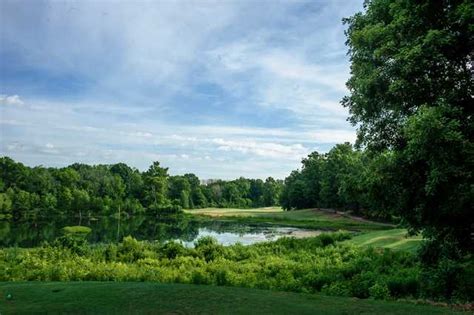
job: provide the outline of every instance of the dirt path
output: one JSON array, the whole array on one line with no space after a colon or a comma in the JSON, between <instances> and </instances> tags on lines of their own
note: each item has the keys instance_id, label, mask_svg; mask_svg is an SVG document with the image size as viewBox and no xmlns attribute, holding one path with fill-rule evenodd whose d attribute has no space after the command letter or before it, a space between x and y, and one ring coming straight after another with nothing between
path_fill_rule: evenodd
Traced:
<instances>
[{"instance_id":1,"label":"dirt path","mask_svg":"<svg viewBox=\"0 0 474 315\"><path fill-rule=\"evenodd\" d=\"M379 222L371 220L361 217L348 214L344 212L338 211L334 209L322 208L314 208L313 211L318 212L322 212L335 218L347 218L358 221L362 222L371 223L375 223L386 226L390 226L395 227L395 225L394 224Z\"/></svg>"}]
</instances>

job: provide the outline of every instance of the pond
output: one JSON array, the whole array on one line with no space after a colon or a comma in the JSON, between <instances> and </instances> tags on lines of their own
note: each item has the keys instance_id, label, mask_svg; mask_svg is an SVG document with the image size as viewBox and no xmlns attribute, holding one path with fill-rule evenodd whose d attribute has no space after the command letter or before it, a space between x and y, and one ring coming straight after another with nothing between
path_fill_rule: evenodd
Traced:
<instances>
[{"instance_id":1,"label":"pond","mask_svg":"<svg viewBox=\"0 0 474 315\"><path fill-rule=\"evenodd\" d=\"M240 243L243 245L250 245L256 243L276 240L282 237L295 237L297 238L314 236L319 235L321 231L296 228L278 227L267 227L263 226L255 227L250 231L244 232L237 230L244 226L227 226L225 230L221 229L217 231L209 227L203 228L199 228L197 237L191 241L184 241L184 246L191 247L194 245L194 241L202 237L210 236L216 239L221 244L225 246Z\"/></svg>"},{"instance_id":2,"label":"pond","mask_svg":"<svg viewBox=\"0 0 474 315\"><path fill-rule=\"evenodd\" d=\"M129 235L139 240L160 241L179 240L185 245L192 248L194 241L205 236L213 236L220 244L227 245L238 243L248 245L265 241L272 241L285 236L292 237L305 237L318 235L321 231L286 227L264 226L260 225L256 226L217 221L205 222L197 222L186 217L164 218L159 219L148 216L136 216L132 217L119 219L111 217L104 217L92 219L84 219L65 217L46 218L26 221L0 221L0 247L35 247L45 242L52 242L56 237L61 236L63 227L80 225L89 227L93 230L88 237L90 243L103 243L120 242L124 237Z\"/></svg>"}]
</instances>

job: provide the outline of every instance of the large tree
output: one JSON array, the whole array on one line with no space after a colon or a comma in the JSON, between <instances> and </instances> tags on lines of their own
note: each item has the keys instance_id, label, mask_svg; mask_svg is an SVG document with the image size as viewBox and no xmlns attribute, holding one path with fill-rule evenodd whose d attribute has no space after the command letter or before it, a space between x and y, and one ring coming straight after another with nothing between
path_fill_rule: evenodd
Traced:
<instances>
[{"instance_id":1,"label":"large tree","mask_svg":"<svg viewBox=\"0 0 474 315\"><path fill-rule=\"evenodd\" d=\"M376 152L386 154L389 165L383 167L391 176L385 176L390 203L383 203L404 219L413 230L420 230L437 243L448 242L463 250L473 250L472 232L474 216L473 211L474 192L473 177L474 161L473 130L473 113L474 3L470 0L448 0L440 1L418 0L374 0L365 2L365 11L344 20L348 27L346 32L351 62L351 76L347 84L350 93L341 103L350 110L350 121L358 126L358 144Z\"/></svg>"}]
</instances>

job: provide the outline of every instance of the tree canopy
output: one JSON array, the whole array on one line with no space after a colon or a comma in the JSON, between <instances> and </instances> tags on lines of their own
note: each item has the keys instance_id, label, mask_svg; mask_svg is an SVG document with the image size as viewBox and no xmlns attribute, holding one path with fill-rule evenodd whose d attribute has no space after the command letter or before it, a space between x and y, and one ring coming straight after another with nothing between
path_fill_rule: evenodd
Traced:
<instances>
[{"instance_id":1,"label":"tree canopy","mask_svg":"<svg viewBox=\"0 0 474 315\"><path fill-rule=\"evenodd\" d=\"M413 230L422 230L427 237L440 240L452 240L463 249L474 249L471 235L474 217L472 212L474 197L473 177L474 161L473 130L473 100L474 4L467 0L444 1L374 0L365 2L365 11L344 20L348 27L346 34L351 62L351 77L347 83L350 93L341 103L350 110L350 120L358 126L358 144L386 157L378 160L387 164L377 170L382 171L390 202L384 204L387 210L399 214Z\"/></svg>"}]
</instances>

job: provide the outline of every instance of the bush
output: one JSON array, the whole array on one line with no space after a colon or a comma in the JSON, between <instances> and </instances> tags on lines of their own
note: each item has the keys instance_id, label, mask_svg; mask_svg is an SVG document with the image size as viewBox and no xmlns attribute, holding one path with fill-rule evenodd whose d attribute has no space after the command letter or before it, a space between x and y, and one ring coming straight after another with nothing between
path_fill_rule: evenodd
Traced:
<instances>
[{"instance_id":1,"label":"bush","mask_svg":"<svg viewBox=\"0 0 474 315\"><path fill-rule=\"evenodd\" d=\"M212 261L219 257L223 256L224 251L224 247L221 245L219 245L216 239L208 236L207 237L203 237L199 239L195 242L195 248L198 253L202 257L208 262Z\"/></svg>"},{"instance_id":2,"label":"bush","mask_svg":"<svg viewBox=\"0 0 474 315\"><path fill-rule=\"evenodd\" d=\"M375 299L387 299L390 297L389 290L386 284L384 283L377 283L375 284L369 288L369 296Z\"/></svg>"},{"instance_id":3,"label":"bush","mask_svg":"<svg viewBox=\"0 0 474 315\"><path fill-rule=\"evenodd\" d=\"M184 254L186 250L185 250L184 246L180 243L175 241L172 241L165 243L162 248L161 251L168 259L174 259L178 256Z\"/></svg>"},{"instance_id":4,"label":"bush","mask_svg":"<svg viewBox=\"0 0 474 315\"><path fill-rule=\"evenodd\" d=\"M53 246L58 247L66 248L77 254L81 254L81 255L86 253L88 249L88 243L87 241L82 235L66 234L55 239L54 243L53 241Z\"/></svg>"},{"instance_id":5,"label":"bush","mask_svg":"<svg viewBox=\"0 0 474 315\"><path fill-rule=\"evenodd\" d=\"M320 240L323 247L334 244L336 241L335 237L332 236L332 235L325 233L318 236L319 240Z\"/></svg>"},{"instance_id":6,"label":"bush","mask_svg":"<svg viewBox=\"0 0 474 315\"><path fill-rule=\"evenodd\" d=\"M328 285L327 283L322 289L322 292L328 295L337 296L350 296L350 290L347 284L345 283L340 282L336 282Z\"/></svg>"},{"instance_id":7,"label":"bush","mask_svg":"<svg viewBox=\"0 0 474 315\"><path fill-rule=\"evenodd\" d=\"M423 268L421 275L421 287L422 295L427 298L434 298L442 300L448 300L452 298L457 288L462 280L462 275L466 273L463 269L460 262L445 258L441 258L437 265Z\"/></svg>"},{"instance_id":8,"label":"bush","mask_svg":"<svg viewBox=\"0 0 474 315\"><path fill-rule=\"evenodd\" d=\"M418 269L409 273L401 274L394 275L387 278L386 283L391 297L406 297L410 296L415 298L418 297L419 288Z\"/></svg>"},{"instance_id":9,"label":"bush","mask_svg":"<svg viewBox=\"0 0 474 315\"><path fill-rule=\"evenodd\" d=\"M220 286L224 286L229 284L229 274L227 270L223 269L219 269L215 274L215 280L217 285Z\"/></svg>"},{"instance_id":10,"label":"bush","mask_svg":"<svg viewBox=\"0 0 474 315\"><path fill-rule=\"evenodd\" d=\"M114 244L108 244L106 247L104 254L105 256L105 260L109 262L111 261L115 261L117 258L117 254L118 250L116 245Z\"/></svg>"},{"instance_id":11,"label":"bush","mask_svg":"<svg viewBox=\"0 0 474 315\"><path fill-rule=\"evenodd\" d=\"M117 260L123 262L134 262L140 259L145 257L144 254L144 249L143 245L131 236L126 236L123 240L119 245L117 249Z\"/></svg>"},{"instance_id":12,"label":"bush","mask_svg":"<svg viewBox=\"0 0 474 315\"><path fill-rule=\"evenodd\" d=\"M200 269L195 269L197 270L193 270L191 277L191 283L196 284L211 284L211 280L210 280L208 275L202 270Z\"/></svg>"},{"instance_id":13,"label":"bush","mask_svg":"<svg viewBox=\"0 0 474 315\"><path fill-rule=\"evenodd\" d=\"M308 287L312 292L317 292L321 291L324 286L331 283L335 282L335 280L333 276L331 276L331 273L323 273L325 274L312 272L303 277L303 282L307 288Z\"/></svg>"}]
</instances>

